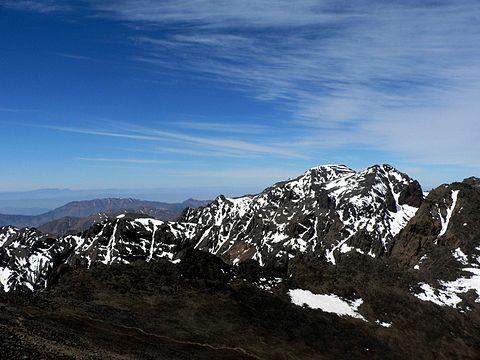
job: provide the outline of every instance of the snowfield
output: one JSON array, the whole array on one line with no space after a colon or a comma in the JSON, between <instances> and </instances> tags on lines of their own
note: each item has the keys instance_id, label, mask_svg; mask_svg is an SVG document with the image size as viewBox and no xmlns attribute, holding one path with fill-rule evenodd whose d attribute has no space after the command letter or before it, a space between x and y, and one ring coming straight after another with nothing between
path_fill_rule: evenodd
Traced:
<instances>
[{"instance_id":1,"label":"snowfield","mask_svg":"<svg viewBox=\"0 0 480 360\"><path fill-rule=\"evenodd\" d=\"M334 313L340 316L349 316L367 321L362 315L358 313L358 308L364 301L360 298L350 302L342 299L336 295L332 294L315 294L310 291L301 289L291 289L289 293L292 303L299 306L307 305L309 307L313 309L319 309L325 312Z\"/></svg>"}]
</instances>

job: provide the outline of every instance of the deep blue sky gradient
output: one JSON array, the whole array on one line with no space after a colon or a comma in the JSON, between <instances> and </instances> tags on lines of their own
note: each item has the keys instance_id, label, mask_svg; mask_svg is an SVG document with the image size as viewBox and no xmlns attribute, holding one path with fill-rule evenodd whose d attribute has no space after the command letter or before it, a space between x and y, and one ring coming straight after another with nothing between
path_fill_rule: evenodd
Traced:
<instances>
[{"instance_id":1,"label":"deep blue sky gradient","mask_svg":"<svg viewBox=\"0 0 480 360\"><path fill-rule=\"evenodd\" d=\"M2 165L0 192L54 187L80 189L117 188L232 187L252 192L323 163L343 163L355 169L378 163L389 163L420 179L426 188L480 173L480 136L478 95L479 82L479 3L474 1L406 2L359 1L355 6L342 2L300 0L294 10L282 0L259 1L250 7L234 0L228 8L219 1L166 2L120 0L116 2L68 1L3 1L0 6L0 157Z\"/></svg>"}]
</instances>

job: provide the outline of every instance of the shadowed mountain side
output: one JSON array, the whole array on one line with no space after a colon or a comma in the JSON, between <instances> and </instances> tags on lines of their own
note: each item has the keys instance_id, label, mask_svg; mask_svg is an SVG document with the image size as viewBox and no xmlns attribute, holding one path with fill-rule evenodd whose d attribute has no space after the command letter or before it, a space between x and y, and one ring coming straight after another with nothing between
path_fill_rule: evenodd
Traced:
<instances>
[{"instance_id":1,"label":"shadowed mountain side","mask_svg":"<svg viewBox=\"0 0 480 360\"><path fill-rule=\"evenodd\" d=\"M427 359L460 357L466 359L476 358L480 336L478 329L465 332L465 316L453 310L422 302L411 295L402 285L415 282L413 276L390 269L388 264L352 254L348 266L334 266L315 257L298 258L287 268L267 268L252 264L233 267L207 253L185 248L178 265L162 260L152 263L141 262L129 265L98 265L89 269L64 267L52 278L48 290L37 295L0 294L2 305L0 335L3 354L9 358L82 359L100 358L119 359L131 358L152 359L392 359L418 358ZM299 287L319 291L335 292L347 297L361 296L367 301L361 307L367 321L293 305L287 293L288 289ZM259 288L260 281L274 277L284 279L269 291ZM392 324L388 327L379 325L380 321ZM469 319L479 324L478 317Z\"/></svg>"}]
</instances>

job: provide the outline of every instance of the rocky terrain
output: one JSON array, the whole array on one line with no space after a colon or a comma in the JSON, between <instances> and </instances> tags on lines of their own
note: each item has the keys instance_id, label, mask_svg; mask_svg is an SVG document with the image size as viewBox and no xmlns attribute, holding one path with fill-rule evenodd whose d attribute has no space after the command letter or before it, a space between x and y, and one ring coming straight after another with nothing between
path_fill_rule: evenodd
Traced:
<instances>
[{"instance_id":1,"label":"rocky terrain","mask_svg":"<svg viewBox=\"0 0 480 360\"><path fill-rule=\"evenodd\" d=\"M31 228L25 229L9 226L0 229L0 281L3 288L0 336L2 350L12 358L176 358L332 359L336 358L395 359L413 358L475 359L480 357L480 180L476 178L437 187L425 197L418 182L388 165L376 165L362 171L355 171L341 165L325 165L309 170L297 178L276 184L257 194L234 199L220 196L208 205L195 209L188 208L176 221L162 221L143 214L122 214L95 224L78 234L53 237Z\"/></svg>"}]
</instances>

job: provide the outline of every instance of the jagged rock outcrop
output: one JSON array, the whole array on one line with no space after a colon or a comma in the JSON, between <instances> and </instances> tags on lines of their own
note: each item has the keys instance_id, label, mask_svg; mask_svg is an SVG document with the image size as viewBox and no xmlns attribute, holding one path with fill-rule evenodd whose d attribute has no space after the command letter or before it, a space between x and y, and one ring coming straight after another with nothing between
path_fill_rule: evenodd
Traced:
<instances>
[{"instance_id":1,"label":"jagged rock outcrop","mask_svg":"<svg viewBox=\"0 0 480 360\"><path fill-rule=\"evenodd\" d=\"M221 256L227 260L234 263L251 258L263 263L274 258L291 258L301 252L313 252L325 255L330 262L335 263L337 255L354 250L374 256L379 256L386 251L393 238L416 212L416 205L420 203L423 196L419 183L388 165L376 166L357 172L342 165L327 165L311 169L296 179L276 184L257 195L231 199L220 196L207 207L187 211L179 221L198 224L198 228L195 240L197 247Z\"/></svg>"},{"instance_id":2,"label":"jagged rock outcrop","mask_svg":"<svg viewBox=\"0 0 480 360\"><path fill-rule=\"evenodd\" d=\"M434 252L436 248L444 248L455 249L460 247L463 252L476 256L476 249L480 242L480 189L468 183L454 183L450 185L443 185L431 191L407 226L401 231L392 248L392 255L406 266L414 266L424 257Z\"/></svg>"},{"instance_id":3,"label":"jagged rock outcrop","mask_svg":"<svg viewBox=\"0 0 480 360\"><path fill-rule=\"evenodd\" d=\"M463 183L476 187L480 187L480 178L471 176L473 177L470 177L463 180Z\"/></svg>"},{"instance_id":4,"label":"jagged rock outcrop","mask_svg":"<svg viewBox=\"0 0 480 360\"><path fill-rule=\"evenodd\" d=\"M438 187L430 192L416 214L400 233L393 245L390 256L403 267L418 272L420 280L416 293L419 298L444 306L459 307L465 309L471 309L480 305L480 190L475 181L466 181Z\"/></svg>"}]
</instances>

